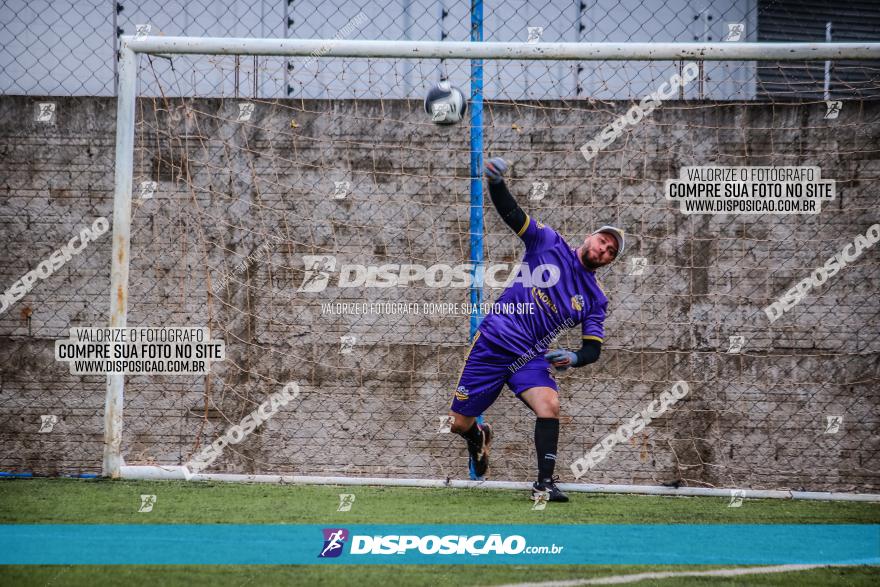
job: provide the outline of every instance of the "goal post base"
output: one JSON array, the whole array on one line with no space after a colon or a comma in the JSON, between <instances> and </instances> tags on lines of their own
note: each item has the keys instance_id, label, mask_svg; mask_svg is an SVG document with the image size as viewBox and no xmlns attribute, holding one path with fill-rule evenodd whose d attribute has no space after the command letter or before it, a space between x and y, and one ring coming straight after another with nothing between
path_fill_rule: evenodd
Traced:
<instances>
[{"instance_id":1,"label":"goal post base","mask_svg":"<svg viewBox=\"0 0 880 587\"><path fill-rule=\"evenodd\" d=\"M460 480L317 476L257 474L199 473L188 476L190 481L210 481L248 483L265 483L307 485L371 486L439 488L472 488L514 490L530 490L533 485L529 482ZM730 498L734 491L738 497L749 499L789 499L860 502L880 502L880 494L867 494L832 492L822 492L686 487L677 488L661 486L572 483L561 483L558 487L567 492L699 497L713 497ZM131 480L187 480L183 466L175 465L166 466L152 465L123 465L120 478Z\"/></svg>"}]
</instances>

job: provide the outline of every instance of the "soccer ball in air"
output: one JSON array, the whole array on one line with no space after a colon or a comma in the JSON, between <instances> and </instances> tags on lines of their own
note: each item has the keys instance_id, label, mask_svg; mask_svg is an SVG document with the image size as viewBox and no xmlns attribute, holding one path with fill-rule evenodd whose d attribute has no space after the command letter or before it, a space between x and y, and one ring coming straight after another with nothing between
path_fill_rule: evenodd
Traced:
<instances>
[{"instance_id":1,"label":"soccer ball in air","mask_svg":"<svg viewBox=\"0 0 880 587\"><path fill-rule=\"evenodd\" d=\"M467 110L467 102L462 91L448 82L444 81L437 84L430 89L424 101L424 108L435 124L446 125L458 123L463 119Z\"/></svg>"}]
</instances>

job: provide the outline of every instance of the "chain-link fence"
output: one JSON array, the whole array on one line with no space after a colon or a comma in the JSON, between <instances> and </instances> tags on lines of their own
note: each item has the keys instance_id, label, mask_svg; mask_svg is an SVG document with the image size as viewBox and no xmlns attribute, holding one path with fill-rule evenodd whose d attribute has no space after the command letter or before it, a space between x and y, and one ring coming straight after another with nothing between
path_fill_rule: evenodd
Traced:
<instances>
[{"instance_id":1,"label":"chain-link fence","mask_svg":"<svg viewBox=\"0 0 880 587\"><path fill-rule=\"evenodd\" d=\"M682 68L682 63L486 61L485 152L514 162L508 183L524 209L573 243L606 221L626 228L629 240L626 257L601 276L611 300L601 362L560 378L563 409L559 472L681 379L690 383L690 395L610 454L582 481L877 491L880 466L877 413L880 343L876 250L870 248L774 323L761 311L875 225L879 103L871 100L880 85L870 64L832 63L828 90L843 103L825 104L823 61L797 66L704 63L698 79L587 161L579 148L633 105L613 98L645 95ZM181 465L288 381L298 381L303 395L243 442L227 449L210 471L442 478L466 475L464 442L440 429L469 343L469 316L442 305L468 302L468 289L416 281L405 286L340 285L342 266L457 266L470 260L470 147L466 124L439 128L423 110L421 96L440 77L468 89L470 63L461 60L140 56L129 302L129 326L205 325L226 342L227 358L207 376L131 376L126 381L123 454L129 464ZM109 311L110 233L100 235L0 312L0 470L55 474L99 471L103 438L104 376L72 376L53 356L53 344L73 327L104 325ZM0 98L0 168L4 177L0 266L5 291L98 217L111 217L115 118L111 68L104 89L84 89L101 78L80 76L82 87L68 89L69 77L29 67L41 93L104 94L104 98ZM839 191L818 215L684 215L663 197L664 181L678 176L683 166L817 166ZM673 22L715 28L668 2L647 15L642 5L598 5L560 4L558 13L509 4L486 11L486 40L527 40L527 24L540 17L558 23L593 14L584 40L651 40ZM402 20L392 7L283 4L291 27L312 27L317 38L399 38L434 35L436 22L446 23L438 39L467 40L471 19L466 5L434 12L434 4ZM497 429L491 478L523 480L532 475L531 415L505 391L487 415ZM194 14L192 26L180 10L166 20L127 15L123 28L150 21L153 33L273 36L228 8L216 21L237 16L225 34ZM486 264L517 264L522 245L486 205ZM772 13L787 3L749 3L752 11L720 12L710 22ZM328 278L316 292L303 287L314 273ZM370 29L380 12L398 28ZM773 92L762 82L764 70L778 72ZM403 310L401 304L435 304L431 312ZM717 89L743 71L732 93ZM566 333L559 344L575 348L579 342ZM487 302L502 290L486 288Z\"/></svg>"},{"instance_id":2,"label":"chain-link fence","mask_svg":"<svg viewBox=\"0 0 880 587\"><path fill-rule=\"evenodd\" d=\"M227 344L227 359L202 376L128 376L124 412L123 454L129 464L181 465L290 380L300 383L303 395L239 445L228 448L210 471L443 478L464 476L466 460L462 439L439 431L469 343L469 315L439 305L467 303L468 288L417 280L405 285L370 287L349 267L395 272L395 266L454 267L469 261L468 142L464 127L437 128L416 102L141 98L138 103L129 313L129 326L206 325ZM877 256L869 249L773 324L762 310L876 222L871 186L877 174L877 102L865 102L828 119L825 103L772 105L670 102L587 164L577 147L623 111L618 107L571 108L559 101L514 104L488 101L486 151L514 162L509 185L527 211L574 243L606 221L625 227L630 240L625 258L602 276L611 301L601 362L560 378L563 411L560 471L681 379L692 387L688 397L612 453L584 481L876 491L880 449L876 435L880 309L876 300ZM103 325L108 309L110 240L105 236L0 316L3 343L3 422L6 469L45 472L95 471L100 463L104 377L71 375L52 356L52 342L74 326ZM26 273L86 219L109 214L112 101L59 101L65 119L53 127L34 126L6 159L19 183L49 181L50 189L19 187L4 206L7 239L3 253L6 284ZM663 183L688 165L810 165L837 182L838 197L815 216L686 216L663 198ZM491 478L522 480L533 470L529 413L505 392L486 415L497 427ZM486 264L517 264L522 245L486 205ZM29 160L27 145L48 141L54 146L52 161ZM19 120L32 104L22 97L11 102L5 120ZM45 414L58 416L53 431L40 432ZM89 170L72 186L69 171L88 164ZM400 304L436 304L433 310L402 310ZM314 291L304 285L322 272L326 281ZM577 340L565 334L559 344L576 348ZM486 301L495 300L501 289L485 289ZM83 119L95 120L96 128L76 126Z\"/></svg>"},{"instance_id":3,"label":"chain-link fence","mask_svg":"<svg viewBox=\"0 0 880 587\"><path fill-rule=\"evenodd\" d=\"M164 2L96 1L61 2L8 0L0 1L0 94L114 96L118 35L148 31L151 35L235 37L468 41L471 37L471 8L468 2L400 0L386 2L293 0ZM535 42L632 42L861 41L880 40L880 10L874 2L849 3L844 8L826 3L785 0L708 0L697 4L683 0L651 0L483 2L483 40ZM182 56L151 57L154 73L143 78L146 84L156 84L153 75L177 81L163 89L175 96L197 96L270 98L416 98L425 72L408 60L395 61L249 58L193 61ZM874 97L880 64L872 62L785 63L724 62L707 64L698 82L682 98L727 100L793 98ZM621 99L641 96L655 87L663 72L648 62L576 62L504 64L488 62L486 96L501 99ZM467 63L453 71L441 60L433 75L468 80ZM172 75L175 68L187 76ZM159 90L153 85L145 94Z\"/></svg>"}]
</instances>

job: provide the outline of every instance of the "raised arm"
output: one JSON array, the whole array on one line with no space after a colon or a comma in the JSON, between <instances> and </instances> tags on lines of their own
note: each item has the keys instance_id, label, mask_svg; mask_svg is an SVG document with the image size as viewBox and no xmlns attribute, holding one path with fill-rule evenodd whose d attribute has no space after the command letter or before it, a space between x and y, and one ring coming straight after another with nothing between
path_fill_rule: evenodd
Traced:
<instances>
[{"instance_id":1,"label":"raised arm","mask_svg":"<svg viewBox=\"0 0 880 587\"><path fill-rule=\"evenodd\" d=\"M493 204L504 222L517 234L521 235L526 226L528 218L526 214L518 205L503 180L503 175L508 169L508 164L501 158L492 158L485 164L485 174L488 180L490 196Z\"/></svg>"}]
</instances>

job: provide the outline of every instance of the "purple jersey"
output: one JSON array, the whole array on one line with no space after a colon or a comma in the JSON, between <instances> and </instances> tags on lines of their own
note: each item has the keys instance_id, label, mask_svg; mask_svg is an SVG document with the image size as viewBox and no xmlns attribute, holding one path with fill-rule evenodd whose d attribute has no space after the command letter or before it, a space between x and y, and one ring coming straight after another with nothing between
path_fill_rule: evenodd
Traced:
<instances>
[{"instance_id":1,"label":"purple jersey","mask_svg":"<svg viewBox=\"0 0 880 587\"><path fill-rule=\"evenodd\" d=\"M567 328L582 324L582 338L602 342L604 338L604 324L608 300L596 279L595 273L582 265L575 252L556 231L527 216L525 224L518 234L527 248L522 262L528 266L532 283L522 283L529 280L520 279L508 286L496 303L502 307L507 304L533 304L533 313L489 313L478 328L483 336L495 344L521 355L543 354L552 340ZM552 285L545 285L540 278L541 271L536 271L541 265L558 267L558 281ZM551 274L547 271L542 271L545 279Z\"/></svg>"}]
</instances>

